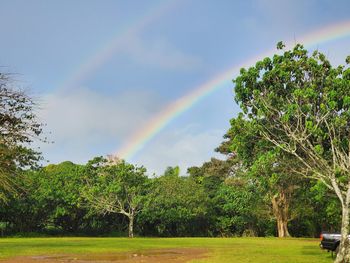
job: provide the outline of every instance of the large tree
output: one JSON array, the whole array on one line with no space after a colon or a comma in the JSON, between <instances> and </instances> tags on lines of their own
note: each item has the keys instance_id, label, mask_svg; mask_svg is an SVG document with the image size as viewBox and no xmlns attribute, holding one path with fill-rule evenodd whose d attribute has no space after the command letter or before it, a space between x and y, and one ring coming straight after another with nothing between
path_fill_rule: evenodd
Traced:
<instances>
[{"instance_id":1,"label":"large tree","mask_svg":"<svg viewBox=\"0 0 350 263\"><path fill-rule=\"evenodd\" d=\"M126 163L124 160L112 159L108 160L100 157L98 157L88 162L86 166L85 177L86 186L82 188L82 196L87 200L87 205L99 213L104 214L108 213L115 214L121 214L127 217L129 221L128 230L129 237L134 237L134 221L137 214L141 211L143 204L143 200L146 193L147 182L146 169L143 167L137 167L131 164Z\"/></svg>"},{"instance_id":2,"label":"large tree","mask_svg":"<svg viewBox=\"0 0 350 263\"><path fill-rule=\"evenodd\" d=\"M288 50L257 62L255 66L248 69L241 69L240 74L234 81L235 85L235 98L244 112L244 117L253 121L264 138L285 152L294 156L298 161L292 171L301 175L316 179L322 182L338 196L342 209L341 240L336 262L350 262L349 231L350 177L350 67L339 66L334 68L322 53L316 51L309 55L302 45L297 44L292 50ZM281 51L285 46L280 42L277 46ZM350 56L345 61L350 64Z\"/></svg>"},{"instance_id":3,"label":"large tree","mask_svg":"<svg viewBox=\"0 0 350 263\"><path fill-rule=\"evenodd\" d=\"M24 91L16 87L8 74L0 73L0 200L6 200L6 193L10 192L14 190L13 181L13 176L18 173L19 169L24 167L33 166L39 160L40 156L37 152L30 148L30 144L42 133L42 124L37 119L35 112L36 105L33 99L27 95Z\"/></svg>"},{"instance_id":4,"label":"large tree","mask_svg":"<svg viewBox=\"0 0 350 263\"><path fill-rule=\"evenodd\" d=\"M32 173L26 180L37 189L32 189L31 197L35 200L36 206L40 207L40 212L43 217L47 216L47 224L50 223L67 232L76 232L80 230L87 213L86 209L80 206L80 190L83 184L82 177L84 169L84 165L78 165L68 161L56 165L52 164Z\"/></svg>"},{"instance_id":5,"label":"large tree","mask_svg":"<svg viewBox=\"0 0 350 263\"><path fill-rule=\"evenodd\" d=\"M244 118L243 114L239 114L236 118L231 119L231 127L225 136L226 140L219 146L217 150L224 154L230 155L234 155L236 160L242 165L244 172L240 173L247 181L252 180L257 184L259 184L264 193L265 198L269 200L271 208L271 212L277 224L277 233L279 237L286 237L290 236L288 228L288 222L293 218L290 210L293 197L296 188L298 188L302 180L291 171L290 167L295 165L295 161L292 155L283 152L273 144L264 138L260 133L258 128L255 123Z\"/></svg>"}]
</instances>

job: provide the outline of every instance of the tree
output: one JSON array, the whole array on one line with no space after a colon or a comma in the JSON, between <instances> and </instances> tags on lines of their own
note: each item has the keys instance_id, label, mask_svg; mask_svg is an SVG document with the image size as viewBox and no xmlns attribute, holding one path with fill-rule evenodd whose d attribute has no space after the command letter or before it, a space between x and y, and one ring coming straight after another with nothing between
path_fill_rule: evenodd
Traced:
<instances>
[{"instance_id":1,"label":"tree","mask_svg":"<svg viewBox=\"0 0 350 263\"><path fill-rule=\"evenodd\" d=\"M220 190L226 179L234 174L234 168L236 164L232 158L228 158L227 160L220 160L215 158L211 158L210 161L205 162L199 167L194 166L187 169L187 173L192 180L202 188L207 197L205 202L206 206L206 217L208 224L208 233L210 236L223 235L230 235L232 231L227 227L223 227L220 221L225 222L231 220L224 216L222 216L221 207L218 207L218 203L216 198ZM225 218L222 220L220 219Z\"/></svg>"},{"instance_id":2,"label":"tree","mask_svg":"<svg viewBox=\"0 0 350 263\"><path fill-rule=\"evenodd\" d=\"M338 196L342 209L341 240L336 262L350 262L350 250L348 237L349 231L350 173L350 67L340 66L333 68L324 55L318 51L309 56L307 51L302 45L298 44L291 50L287 50L280 54L257 62L255 66L248 69L241 69L240 74L234 81L235 87L235 98L243 111L244 117L253 121L264 138L285 152L293 156L298 160L298 164L292 168L293 172L309 178L314 178L322 182ZM280 51L284 46L281 41L277 46ZM345 61L350 64L350 56Z\"/></svg>"},{"instance_id":3,"label":"tree","mask_svg":"<svg viewBox=\"0 0 350 263\"><path fill-rule=\"evenodd\" d=\"M67 161L56 165L51 164L35 172L29 179L36 185L36 189L32 189L32 197L35 201L37 206L41 208L40 211L43 215L47 215L47 220L46 224L50 223L54 225L55 227L60 228L67 232L77 232L81 227L84 217L87 212L85 208L80 206L80 189L83 184L82 178L84 166L75 164L71 162Z\"/></svg>"},{"instance_id":4,"label":"tree","mask_svg":"<svg viewBox=\"0 0 350 263\"><path fill-rule=\"evenodd\" d=\"M214 197L221 184L228 178L233 175L235 171L235 167L237 166L236 160L232 158L228 158L227 160L220 160L215 158L211 158L211 160L202 164L202 166L198 167L194 166L188 168L187 172L191 178L192 178L198 183L202 185L210 198Z\"/></svg>"},{"instance_id":5,"label":"tree","mask_svg":"<svg viewBox=\"0 0 350 263\"><path fill-rule=\"evenodd\" d=\"M157 235L166 236L183 236L204 235L203 226L206 222L207 212L206 208L207 204L207 197L202 187L191 178L178 176L177 168L168 167L163 176L153 179L144 209L140 215L140 220L149 228L143 232L150 231L151 228Z\"/></svg>"},{"instance_id":6,"label":"tree","mask_svg":"<svg viewBox=\"0 0 350 263\"><path fill-rule=\"evenodd\" d=\"M294 236L299 237L319 237L321 232L324 231L335 233L339 231L341 224L341 209L339 205L339 202L335 195L331 193L329 189L324 184L319 181L313 180L305 180L295 191L291 205L291 215L292 219L289 225L289 229Z\"/></svg>"},{"instance_id":7,"label":"tree","mask_svg":"<svg viewBox=\"0 0 350 263\"><path fill-rule=\"evenodd\" d=\"M104 234L113 230L119 232L125 222L124 216L120 215L116 217L115 214L104 215L91 208L84 205L81 192L85 182L84 177L86 169L85 165L76 164L66 161L59 164L50 164L39 169L31 170L27 170L15 177L15 184L18 189L15 194L12 194L4 205L0 207L0 222L6 222L6 226L5 233L9 234L29 232L41 232L47 234L80 234L84 233L89 235Z\"/></svg>"},{"instance_id":8,"label":"tree","mask_svg":"<svg viewBox=\"0 0 350 263\"><path fill-rule=\"evenodd\" d=\"M236 118L230 119L231 127L225 136L226 140L218 147L217 151L229 155L233 155L242 165L245 172L241 173L246 180L252 179L255 183L260 184L264 190L264 195L270 202L271 212L276 221L278 237L286 237L290 236L288 228L288 223L292 218L290 209L292 201L294 197L294 192L302 182L302 178L298 177L289 169L297 164L292 155L284 152L264 138L260 133L258 127L251 121L244 118L243 114L239 114Z\"/></svg>"},{"instance_id":9,"label":"tree","mask_svg":"<svg viewBox=\"0 0 350 263\"><path fill-rule=\"evenodd\" d=\"M180 174L180 170L179 166L172 167L170 166L165 169L164 176L179 176Z\"/></svg>"},{"instance_id":10,"label":"tree","mask_svg":"<svg viewBox=\"0 0 350 263\"><path fill-rule=\"evenodd\" d=\"M88 162L85 173L86 186L82 190L82 194L87 201L87 205L102 214L110 213L115 214L121 214L127 217L129 221L128 232L129 237L134 237L134 220L137 214L141 211L143 204L143 199L147 191L146 190L147 176L145 175L146 169L142 167L135 167L134 165L126 163L124 160L115 160L109 161L100 157L98 157Z\"/></svg>"},{"instance_id":11,"label":"tree","mask_svg":"<svg viewBox=\"0 0 350 263\"><path fill-rule=\"evenodd\" d=\"M12 178L18 171L21 168L35 165L41 156L38 153L29 147L35 138L39 138L39 136L42 132L42 124L38 122L37 118L34 112L36 104L25 92L13 86L8 74L0 73L0 199L5 200L6 198L6 193L14 191L13 181Z\"/></svg>"},{"instance_id":12,"label":"tree","mask_svg":"<svg viewBox=\"0 0 350 263\"><path fill-rule=\"evenodd\" d=\"M241 169L236 166L236 168L233 174L225 179L219 186L211 201L213 202L213 210L212 212L215 216L215 223L216 229L220 231L221 236L239 235L240 236L251 236L264 235L266 231L263 230L263 227L267 221L268 215L264 198L262 198L262 193L260 185L250 178L245 175L245 168ZM234 163L231 159L228 163Z\"/></svg>"}]
</instances>

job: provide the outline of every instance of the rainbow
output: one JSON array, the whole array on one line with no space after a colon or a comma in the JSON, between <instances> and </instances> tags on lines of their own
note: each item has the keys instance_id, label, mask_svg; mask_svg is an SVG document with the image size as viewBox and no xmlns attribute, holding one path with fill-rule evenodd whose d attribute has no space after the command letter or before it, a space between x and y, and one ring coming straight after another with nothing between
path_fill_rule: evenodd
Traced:
<instances>
[{"instance_id":1,"label":"rainbow","mask_svg":"<svg viewBox=\"0 0 350 263\"><path fill-rule=\"evenodd\" d=\"M178 5L179 1L169 0L163 2L155 8L151 8L145 12L145 14L135 22L126 26L121 28L118 32L111 40L107 41L108 44L102 47L97 49L97 51L79 66L78 66L76 71L66 80L60 86L60 90L66 91L66 90L76 86L88 77L110 59L122 46L129 38L134 36L144 28L153 22L158 19L164 14L168 12Z\"/></svg>"},{"instance_id":2,"label":"rainbow","mask_svg":"<svg viewBox=\"0 0 350 263\"><path fill-rule=\"evenodd\" d=\"M251 58L243 63L236 65L223 72L199 86L195 88L185 95L171 103L162 111L149 120L147 124L143 127L138 128L138 131L130 136L122 147L117 151L116 155L125 159L130 159L139 151L166 126L174 119L181 114L186 111L199 101L224 86L223 84L228 83L239 71L243 67L248 67L252 65L257 61L265 57L273 55L276 51L275 49L271 49L270 51ZM307 47L308 47L345 37L350 35L350 21L345 21L327 26L307 34L297 41ZM294 41L286 42L286 47L293 47Z\"/></svg>"}]
</instances>

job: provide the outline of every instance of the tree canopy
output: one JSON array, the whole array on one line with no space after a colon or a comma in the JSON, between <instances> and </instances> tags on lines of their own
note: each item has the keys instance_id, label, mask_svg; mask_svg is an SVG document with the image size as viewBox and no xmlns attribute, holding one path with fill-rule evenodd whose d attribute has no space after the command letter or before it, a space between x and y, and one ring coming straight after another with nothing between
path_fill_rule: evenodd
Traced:
<instances>
[{"instance_id":1,"label":"tree canopy","mask_svg":"<svg viewBox=\"0 0 350 263\"><path fill-rule=\"evenodd\" d=\"M85 185L82 189L81 194L87 200L87 205L99 213L104 214L110 213L115 214L121 214L127 217L129 221L129 237L134 237L134 220L136 216L142 209L144 195L147 191L146 186L147 177L145 173L146 169L142 167L137 167L122 160L109 160L99 157L97 157L89 162L86 167L85 180Z\"/></svg>"},{"instance_id":2,"label":"tree canopy","mask_svg":"<svg viewBox=\"0 0 350 263\"><path fill-rule=\"evenodd\" d=\"M235 98L243 111L245 117L254 123L263 137L278 148L291 155L298 160L298 164L291 167L291 172L319 180L336 194L341 204L343 212L342 223L342 237L340 249L337 258L337 262L350 262L348 243L350 192L350 107L350 68L346 66L333 67L323 54L316 50L310 55L302 45L298 44L291 50L285 50L271 58L266 58L257 62L254 66L247 69L241 69L239 76L234 80L235 86ZM277 46L279 50L283 50L284 45L281 41ZM345 61L350 64L350 56Z\"/></svg>"}]
</instances>

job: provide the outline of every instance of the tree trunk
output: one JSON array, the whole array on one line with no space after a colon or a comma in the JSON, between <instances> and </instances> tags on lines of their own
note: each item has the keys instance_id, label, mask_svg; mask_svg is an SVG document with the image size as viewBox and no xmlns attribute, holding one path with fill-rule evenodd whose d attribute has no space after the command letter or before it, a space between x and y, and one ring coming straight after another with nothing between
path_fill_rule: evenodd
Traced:
<instances>
[{"instance_id":1,"label":"tree trunk","mask_svg":"<svg viewBox=\"0 0 350 263\"><path fill-rule=\"evenodd\" d=\"M288 220L284 219L286 218L278 217L277 219L277 223L278 237L290 237L290 236L287 226Z\"/></svg>"},{"instance_id":2,"label":"tree trunk","mask_svg":"<svg viewBox=\"0 0 350 263\"><path fill-rule=\"evenodd\" d=\"M349 233L349 204L348 199L342 207L342 218L341 235L341 239L337 256L335 262L336 263L349 263L350 261L350 246L348 237Z\"/></svg>"},{"instance_id":3,"label":"tree trunk","mask_svg":"<svg viewBox=\"0 0 350 263\"><path fill-rule=\"evenodd\" d=\"M290 235L288 229L289 209L289 203L290 201L287 194L282 191L281 192L273 196L271 201L272 203L273 213L276 219L277 223L278 237L290 237Z\"/></svg>"},{"instance_id":4,"label":"tree trunk","mask_svg":"<svg viewBox=\"0 0 350 263\"><path fill-rule=\"evenodd\" d=\"M134 224L134 215L132 214L129 215L129 219L128 234L129 238L133 238L134 236L133 226Z\"/></svg>"}]
</instances>

